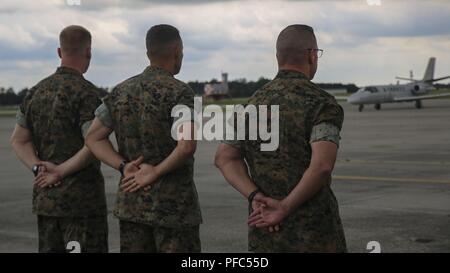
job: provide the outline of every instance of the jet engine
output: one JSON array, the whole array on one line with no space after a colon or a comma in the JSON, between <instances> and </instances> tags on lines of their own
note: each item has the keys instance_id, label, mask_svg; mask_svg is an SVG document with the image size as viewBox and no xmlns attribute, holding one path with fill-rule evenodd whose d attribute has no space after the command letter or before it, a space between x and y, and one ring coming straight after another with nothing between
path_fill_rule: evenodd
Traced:
<instances>
[{"instance_id":1,"label":"jet engine","mask_svg":"<svg viewBox=\"0 0 450 273\"><path fill-rule=\"evenodd\" d=\"M416 84L412 87L411 92L414 95L421 95L426 94L427 90L421 86Z\"/></svg>"}]
</instances>

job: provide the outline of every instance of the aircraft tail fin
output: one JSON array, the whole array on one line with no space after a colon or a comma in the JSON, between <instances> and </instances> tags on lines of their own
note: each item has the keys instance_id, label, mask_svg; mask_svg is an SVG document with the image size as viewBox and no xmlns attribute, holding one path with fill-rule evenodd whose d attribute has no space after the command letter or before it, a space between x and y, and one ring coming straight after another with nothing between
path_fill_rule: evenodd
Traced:
<instances>
[{"instance_id":1,"label":"aircraft tail fin","mask_svg":"<svg viewBox=\"0 0 450 273\"><path fill-rule=\"evenodd\" d=\"M429 60L424 76L423 81L431 81L433 80L435 67L436 59L435 57L431 57Z\"/></svg>"}]
</instances>

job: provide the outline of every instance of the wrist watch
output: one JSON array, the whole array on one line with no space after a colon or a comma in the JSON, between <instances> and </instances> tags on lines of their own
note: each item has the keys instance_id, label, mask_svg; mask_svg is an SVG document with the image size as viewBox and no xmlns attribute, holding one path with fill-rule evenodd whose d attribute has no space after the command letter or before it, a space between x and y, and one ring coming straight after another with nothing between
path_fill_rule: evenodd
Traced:
<instances>
[{"instance_id":1,"label":"wrist watch","mask_svg":"<svg viewBox=\"0 0 450 273\"><path fill-rule=\"evenodd\" d=\"M122 176L124 176L124 169L127 163L129 163L129 161L125 160L121 162L118 169Z\"/></svg>"},{"instance_id":2,"label":"wrist watch","mask_svg":"<svg viewBox=\"0 0 450 273\"><path fill-rule=\"evenodd\" d=\"M248 197L248 200L249 204L252 204L253 200L257 193L262 192L258 189L257 189L251 193L250 194Z\"/></svg>"},{"instance_id":3,"label":"wrist watch","mask_svg":"<svg viewBox=\"0 0 450 273\"><path fill-rule=\"evenodd\" d=\"M33 165L32 170L33 173L35 177L37 176L39 172L39 167L41 166L37 165Z\"/></svg>"}]
</instances>

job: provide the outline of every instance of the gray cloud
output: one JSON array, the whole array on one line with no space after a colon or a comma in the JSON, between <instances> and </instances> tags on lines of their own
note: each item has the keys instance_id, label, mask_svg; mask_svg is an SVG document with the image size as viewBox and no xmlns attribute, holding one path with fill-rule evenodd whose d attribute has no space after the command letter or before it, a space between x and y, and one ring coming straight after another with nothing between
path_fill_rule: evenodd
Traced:
<instances>
[{"instance_id":1,"label":"gray cloud","mask_svg":"<svg viewBox=\"0 0 450 273\"><path fill-rule=\"evenodd\" d=\"M294 23L304 23L312 25L316 30L320 44L326 50L317 77L317 81L332 81L355 82L359 84L380 83L392 80L395 75L413 69L419 71L431 54L438 57L437 71L450 71L450 57L447 52L450 47L450 5L445 1L383 1L381 7L369 7L364 0L330 1L214 1L112 0L83 1L80 7L66 6L64 2L46 1L32 2L21 0L2 0L0 7L0 85L11 85L20 87L37 81L58 64L56 53L57 36L61 28L69 24L82 24L93 32L93 61L87 77L101 86L111 86L141 71L147 64L144 40L147 29L154 24L163 23L173 24L180 29L185 44L185 59L179 78L183 80L206 80L219 77L222 70L230 73L230 77L256 79L262 76L271 77L277 72L274 48L276 36L284 26Z\"/></svg>"}]
</instances>

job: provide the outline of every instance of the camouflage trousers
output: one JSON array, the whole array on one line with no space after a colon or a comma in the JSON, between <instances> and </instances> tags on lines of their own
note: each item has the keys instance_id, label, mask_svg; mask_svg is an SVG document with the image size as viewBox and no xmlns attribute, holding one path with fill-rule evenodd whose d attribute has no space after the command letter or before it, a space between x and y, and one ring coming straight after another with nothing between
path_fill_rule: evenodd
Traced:
<instances>
[{"instance_id":1,"label":"camouflage trousers","mask_svg":"<svg viewBox=\"0 0 450 273\"><path fill-rule=\"evenodd\" d=\"M122 253L197 253L201 252L201 246L199 234L199 226L189 226L177 228L157 227L144 224L120 220L119 225L120 223L120 249Z\"/></svg>"},{"instance_id":2,"label":"camouflage trousers","mask_svg":"<svg viewBox=\"0 0 450 273\"><path fill-rule=\"evenodd\" d=\"M249 233L249 251L260 253L266 253L270 252L279 253L340 253L347 252L346 240L343 228L339 217L325 217L321 219L318 217L311 217L311 218L298 221L289 221L283 222L278 232L270 232L265 229L250 228Z\"/></svg>"},{"instance_id":3,"label":"camouflage trousers","mask_svg":"<svg viewBox=\"0 0 450 273\"><path fill-rule=\"evenodd\" d=\"M48 253L61 253L73 251L76 246L72 247L68 243L74 241L79 243L79 248L82 253L104 253L108 252L108 229L107 216L81 218L61 217L55 217L38 215L39 252Z\"/></svg>"}]
</instances>

